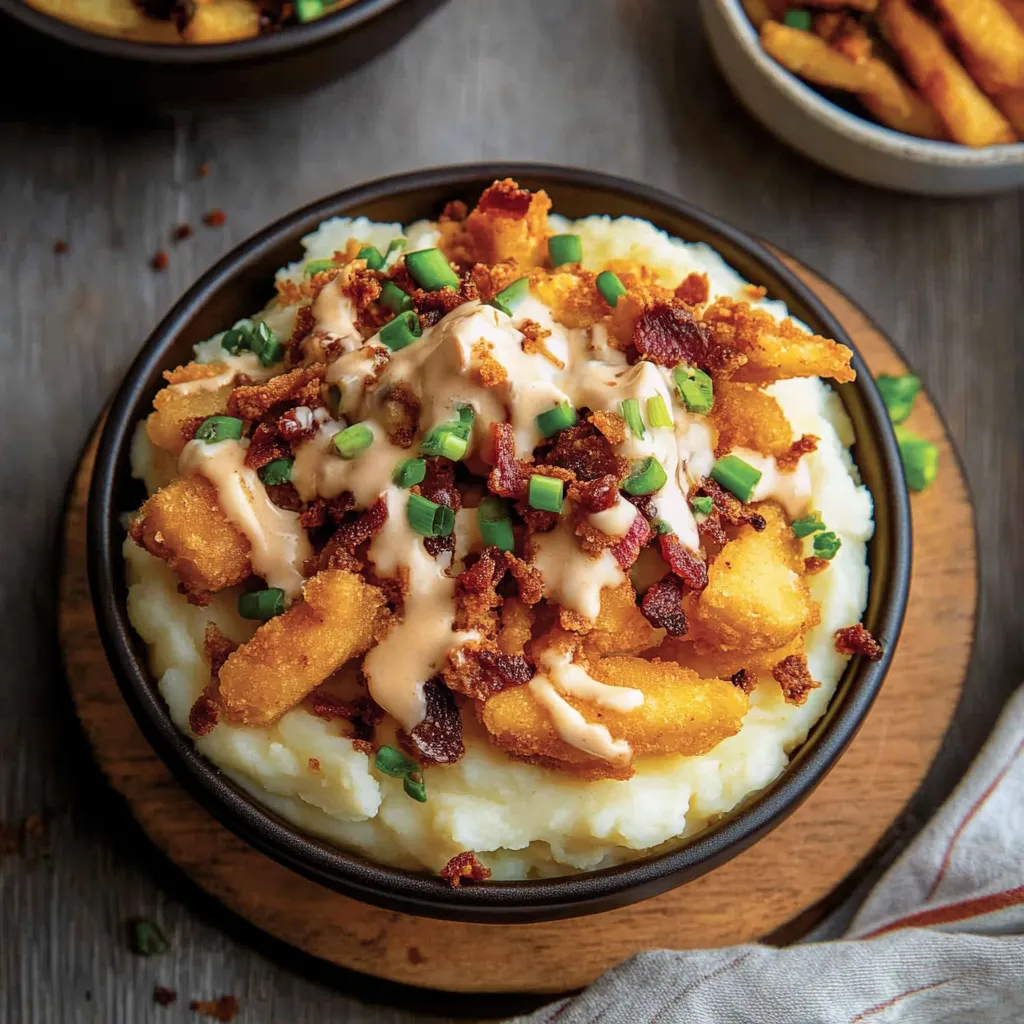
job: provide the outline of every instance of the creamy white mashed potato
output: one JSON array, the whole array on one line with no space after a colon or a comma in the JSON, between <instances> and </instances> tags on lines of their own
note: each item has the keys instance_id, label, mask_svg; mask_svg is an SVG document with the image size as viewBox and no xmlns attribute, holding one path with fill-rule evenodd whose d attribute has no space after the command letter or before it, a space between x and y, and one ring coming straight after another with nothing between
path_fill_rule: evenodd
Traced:
<instances>
[{"instance_id":1,"label":"creamy white mashed potato","mask_svg":"<svg viewBox=\"0 0 1024 1024\"><path fill-rule=\"evenodd\" d=\"M408 799L399 780L385 776L332 725L298 706L269 727L239 727L224 721L196 740L196 747L261 802L297 826L384 864L438 871L457 853L473 849L498 879L546 876L613 865L676 837L692 835L776 778L828 705L847 660L833 649L834 630L860 621L867 597L866 543L872 532L872 504L847 450L854 440L851 424L833 390L817 379L784 381L771 387L797 437L807 432L820 438L817 450L803 457L800 470L810 475L810 504L843 542L828 571L807 578L822 620L806 638L807 667L820 684L800 707L784 702L777 683L761 678L740 731L703 756L637 758L635 775L626 781L588 781L511 759L491 745L471 714L463 715L466 754L456 765L431 767L426 774L429 796L425 804ZM190 605L177 591L178 577L162 562L129 540L124 549L130 582L129 615L149 647L152 667L176 725L188 734L188 712L210 678L202 647L206 624L211 621L236 642L247 640L257 626L237 615L237 588L220 592L206 608ZM690 272L708 273L712 298L725 295L749 301L744 282L710 247L679 242L641 220L594 217L571 223L552 216L552 229L581 235L585 267L598 270L609 258L630 258L658 271L664 284L672 287ZM331 219L304 240L307 258L329 257L353 237L385 249L392 238L404 233L413 249L435 245L437 229L426 221L409 226L375 224L364 219ZM139 430L132 453L133 469L151 491L174 475L174 464ZM221 358L218 338L196 347L198 360ZM293 311L266 318L275 329L287 332ZM756 302L777 317L788 315L782 302ZM302 262L280 270L279 278L302 278ZM319 762L319 772L310 771L310 758ZM384 726L377 740L390 742Z\"/></svg>"}]
</instances>

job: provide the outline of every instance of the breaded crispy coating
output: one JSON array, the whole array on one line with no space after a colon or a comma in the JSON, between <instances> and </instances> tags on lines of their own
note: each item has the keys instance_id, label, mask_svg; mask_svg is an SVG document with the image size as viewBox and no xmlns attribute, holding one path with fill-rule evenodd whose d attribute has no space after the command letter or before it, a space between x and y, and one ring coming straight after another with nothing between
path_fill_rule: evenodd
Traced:
<instances>
[{"instance_id":1,"label":"breaded crispy coating","mask_svg":"<svg viewBox=\"0 0 1024 1024\"><path fill-rule=\"evenodd\" d=\"M386 625L387 613L382 592L356 575L343 570L327 570L307 581L303 588L303 599L283 614L263 624L251 639L229 656L220 670L220 696L228 716L236 723L252 726L268 725L305 698L319 684L351 658L366 652Z\"/></svg>"},{"instance_id":2,"label":"breaded crispy coating","mask_svg":"<svg viewBox=\"0 0 1024 1024\"><path fill-rule=\"evenodd\" d=\"M203 364L193 362L163 374L169 385L158 392L153 401L154 410L146 420L147 435L153 444L175 455L179 455L186 442L182 427L190 420L212 416L224 411L233 388L231 379L217 386L206 386L196 383L225 375L229 369L226 364L218 362ZM180 388L174 385L194 385Z\"/></svg>"},{"instance_id":3,"label":"breaded crispy coating","mask_svg":"<svg viewBox=\"0 0 1024 1024\"><path fill-rule=\"evenodd\" d=\"M587 271L577 270L573 272L559 270L552 273L531 274L531 280L540 298L551 310L553 319L567 327L574 328L588 327L607 315L607 306L594 284L597 276Z\"/></svg>"},{"instance_id":4,"label":"breaded crispy coating","mask_svg":"<svg viewBox=\"0 0 1024 1024\"><path fill-rule=\"evenodd\" d=\"M464 226L472 241L476 260L491 264L512 259L523 269L542 265L546 257L547 218L551 205L550 197L543 190L533 193L523 190L511 178L496 182L482 193L477 206L469 215Z\"/></svg>"},{"instance_id":5,"label":"breaded crispy coating","mask_svg":"<svg viewBox=\"0 0 1024 1024\"><path fill-rule=\"evenodd\" d=\"M635 654L655 646L660 641L660 635L645 618L636 603L636 593L628 581L616 587L605 587L601 593L600 609L596 618L592 622L564 608L560 611L560 622L563 628L585 635L583 648L588 656L594 658L612 654Z\"/></svg>"},{"instance_id":6,"label":"breaded crispy coating","mask_svg":"<svg viewBox=\"0 0 1024 1024\"><path fill-rule=\"evenodd\" d=\"M534 619L533 611L519 597L509 597L504 599L500 613L500 626L497 642L499 649L506 654L521 655L531 638Z\"/></svg>"},{"instance_id":7,"label":"breaded crispy coating","mask_svg":"<svg viewBox=\"0 0 1024 1024\"><path fill-rule=\"evenodd\" d=\"M181 478L160 489L145 502L132 521L129 530L130 537L152 554L165 561L178 576L186 590L194 594L213 592L238 584L251 575L250 542L223 514L218 504L216 487L204 477L196 475Z\"/></svg>"},{"instance_id":8,"label":"breaded crispy coating","mask_svg":"<svg viewBox=\"0 0 1024 1024\"><path fill-rule=\"evenodd\" d=\"M803 653L805 639L801 635L784 646L773 650L748 650L743 648L724 650L702 643L700 639L689 635L684 639L667 639L656 652L659 656L676 662L695 671L703 678L730 678L743 668L756 676L770 677L773 669L778 663L789 656Z\"/></svg>"},{"instance_id":9,"label":"breaded crispy coating","mask_svg":"<svg viewBox=\"0 0 1024 1024\"><path fill-rule=\"evenodd\" d=\"M781 457L788 453L793 439L793 431L776 399L755 385L720 381L715 386L713 407L710 418L712 425L719 431L715 453L718 458L737 447L747 448L768 456Z\"/></svg>"},{"instance_id":10,"label":"breaded crispy coating","mask_svg":"<svg viewBox=\"0 0 1024 1024\"><path fill-rule=\"evenodd\" d=\"M246 420L257 420L276 406L306 406L314 408L321 404L320 385L327 367L319 362L274 377L263 383L238 387L230 395L227 408L230 414Z\"/></svg>"}]
</instances>

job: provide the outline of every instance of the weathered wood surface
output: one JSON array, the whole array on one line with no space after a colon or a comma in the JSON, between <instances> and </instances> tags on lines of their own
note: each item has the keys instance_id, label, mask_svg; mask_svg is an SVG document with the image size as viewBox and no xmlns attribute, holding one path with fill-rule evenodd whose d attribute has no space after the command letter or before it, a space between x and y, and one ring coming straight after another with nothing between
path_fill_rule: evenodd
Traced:
<instances>
[{"instance_id":1,"label":"weathered wood surface","mask_svg":"<svg viewBox=\"0 0 1024 1024\"><path fill-rule=\"evenodd\" d=\"M975 657L959 712L918 803L919 815L941 798L979 746L1024 666L1019 610L1024 602L1024 494L1021 372L1022 194L963 201L924 200L871 190L832 176L780 146L741 111L710 64L692 5L661 0L517 0L454 0L386 57L314 95L223 112L210 108L156 126L33 121L18 116L19 95L7 95L0 133L0 290L5 314L0 322L0 426L5 463L0 490L0 653L0 819L10 823L44 811L50 815L50 858L4 856L0 861L0 1020L28 1024L187 1020L186 1009L160 1010L149 1001L154 981L176 987L184 999L234 991L244 1000L246 1021L399 1020L391 1010L365 1009L264 959L223 932L141 843L115 798L98 784L68 716L54 633L58 528L63 490L92 422L142 339L186 286L228 248L271 219L322 194L380 174L454 161L510 157L576 163L643 180L675 192L795 254L851 294L903 348L935 397L964 459L979 518L981 600ZM122 942L121 921L134 915L158 917L172 938L174 953L155 962L133 959ZM197 226L197 237L172 248L168 232L182 220ZM202 212L224 207L229 222L218 230L198 227ZM147 270L153 252L168 247L171 267L162 275ZM57 238L73 246L64 257L52 253ZM207 159L210 177L198 180L194 169Z\"/></svg>"}]
</instances>

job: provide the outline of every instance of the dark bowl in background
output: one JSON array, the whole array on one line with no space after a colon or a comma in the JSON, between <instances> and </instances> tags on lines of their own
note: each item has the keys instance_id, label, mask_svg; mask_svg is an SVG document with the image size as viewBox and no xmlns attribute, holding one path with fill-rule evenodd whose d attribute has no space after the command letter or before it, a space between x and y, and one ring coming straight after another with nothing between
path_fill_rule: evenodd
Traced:
<instances>
[{"instance_id":1,"label":"dark bowl in background","mask_svg":"<svg viewBox=\"0 0 1024 1024\"><path fill-rule=\"evenodd\" d=\"M344 214L404 223L439 214L447 200L460 198L472 205L481 190L497 178L512 176L528 187L548 189L555 211L573 218L595 213L639 216L685 240L709 242L747 279L765 287L815 330L853 347L849 337L814 295L772 254L743 233L669 195L639 184L586 171L538 165L495 164L433 169L386 179L338 193L291 214L241 245L206 274L169 313L132 364L114 400L99 445L89 501L88 546L90 581L100 634L121 691L150 742L188 791L222 823L262 852L307 877L354 898L401 912L452 919L500 923L544 920L603 911L652 896L696 878L743 850L790 814L826 774L857 731L881 685L902 624L909 584L911 533L909 504L898 450L888 415L863 360L854 353L857 382L836 387L857 432L855 459L875 501L875 535L869 545L870 588L864 623L886 648L882 661L851 660L827 711L779 779L683 846L614 868L556 879L450 888L438 877L380 866L303 833L258 804L202 756L172 722L147 666L145 647L132 630L127 614L120 514L138 506L144 496L129 472L129 447L134 426L148 414L164 370L189 360L192 346L267 302L275 269L301 256L300 238L326 218Z\"/></svg>"},{"instance_id":2,"label":"dark bowl in background","mask_svg":"<svg viewBox=\"0 0 1024 1024\"><path fill-rule=\"evenodd\" d=\"M284 93L303 92L349 72L389 49L445 0L357 0L349 6L309 23L290 25L274 33L235 42L207 45L166 45L136 42L92 33L29 7L23 0L0 0L0 27L10 58L7 74L16 99L28 103L47 99L81 108L91 106L96 112L190 107L241 100L258 101Z\"/></svg>"}]
</instances>

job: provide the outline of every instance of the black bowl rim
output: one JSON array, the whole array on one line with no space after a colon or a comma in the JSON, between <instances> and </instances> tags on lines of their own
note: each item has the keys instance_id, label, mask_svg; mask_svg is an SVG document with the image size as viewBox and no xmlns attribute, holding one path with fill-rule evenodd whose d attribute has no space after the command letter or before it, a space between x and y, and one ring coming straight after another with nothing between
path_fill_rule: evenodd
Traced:
<instances>
[{"instance_id":1,"label":"black bowl rim","mask_svg":"<svg viewBox=\"0 0 1024 1024\"><path fill-rule=\"evenodd\" d=\"M290 25L281 31L233 42L210 44L169 44L147 43L94 33L29 6L24 0L0 0L0 10L33 29L69 46L102 56L143 63L179 66L221 64L283 55L347 32L402 4L406 0L356 0L348 6L305 24Z\"/></svg>"},{"instance_id":2,"label":"black bowl rim","mask_svg":"<svg viewBox=\"0 0 1024 1024\"><path fill-rule=\"evenodd\" d=\"M657 188L598 172L547 164L496 162L431 168L380 179L332 194L283 217L235 248L199 279L162 320L130 366L111 405L97 451L88 505L87 547L90 585L99 632L118 685L143 733L180 782L216 819L257 849L308 878L365 901L421 915L492 922L541 920L604 910L615 896L636 888L638 900L665 879L695 868L706 871L735 855L788 816L815 787L856 734L884 679L902 626L909 589L912 541L909 499L898 448L885 406L866 366L844 329L816 296L776 256L744 232ZM598 190L641 200L698 223L760 264L785 285L832 337L852 347L857 380L889 489L891 575L880 605L874 630L886 640L884 658L874 663L855 658L856 685L814 742L779 778L737 812L677 850L598 871L548 880L493 882L483 886L451 888L434 877L375 864L312 837L278 819L198 753L191 741L175 726L143 660L135 653L132 628L116 593L123 580L121 510L114 506L114 486L119 464L127 454L137 419L131 412L146 381L159 369L167 348L208 298L263 252L306 234L324 219L361 204L412 191L440 187L456 190L475 182L510 176Z\"/></svg>"}]
</instances>

